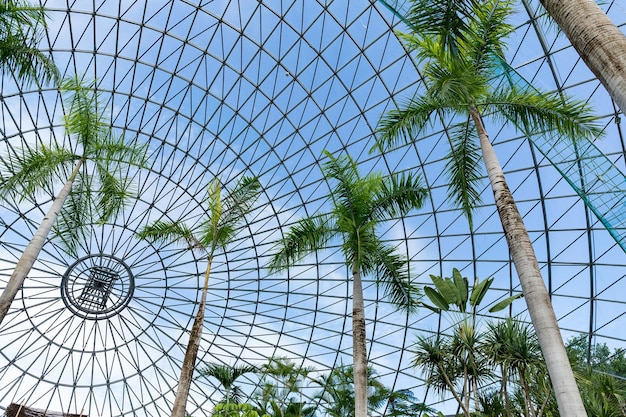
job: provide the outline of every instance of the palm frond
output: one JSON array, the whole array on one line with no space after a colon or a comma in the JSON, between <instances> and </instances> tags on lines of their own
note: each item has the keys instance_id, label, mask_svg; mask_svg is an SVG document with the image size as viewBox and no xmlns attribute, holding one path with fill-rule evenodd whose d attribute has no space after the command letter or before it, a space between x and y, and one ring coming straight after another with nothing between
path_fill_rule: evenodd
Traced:
<instances>
[{"instance_id":1,"label":"palm frond","mask_svg":"<svg viewBox=\"0 0 626 417\"><path fill-rule=\"evenodd\" d=\"M468 120L464 123L458 124L449 129L451 145L450 151L447 157L446 169L449 177L449 183L448 185L449 193L452 197L451 201L455 206L460 207L468 220L471 228L473 227L473 211L481 204L481 193L479 187L481 176L481 151L477 141L477 135L476 130L472 128Z\"/></svg>"},{"instance_id":2,"label":"palm frond","mask_svg":"<svg viewBox=\"0 0 626 417\"><path fill-rule=\"evenodd\" d=\"M217 236L220 229L220 223L222 220L222 215L224 210L222 202L222 184L218 178L214 178L207 188L207 197L204 202L208 205L208 216L199 229L201 230L200 238L204 243L205 247L215 248L219 241ZM226 233L228 236L230 233Z\"/></svg>"},{"instance_id":3,"label":"palm frond","mask_svg":"<svg viewBox=\"0 0 626 417\"><path fill-rule=\"evenodd\" d=\"M0 184L1 194L6 197L10 196L21 202L25 197L35 195L40 192L54 182L60 180L64 182L69 178L69 172L80 157L70 151L56 146L48 147L43 145L35 149L26 147L14 153L5 155L0 161L2 172L2 180Z\"/></svg>"},{"instance_id":4,"label":"palm frond","mask_svg":"<svg viewBox=\"0 0 626 417\"><path fill-rule=\"evenodd\" d=\"M405 216L411 209L418 209L422 207L427 197L429 192L428 188L423 185L421 176L409 172L405 174L395 174L380 180L380 185L373 195L372 204L372 217L378 219L385 219Z\"/></svg>"},{"instance_id":5,"label":"palm frond","mask_svg":"<svg viewBox=\"0 0 626 417\"><path fill-rule=\"evenodd\" d=\"M354 187L359 181L360 177L356 163L348 154L343 154L337 157L333 156L329 151L325 150L322 152L328 159L323 163L322 168L324 176L327 180L333 180L337 182L333 186L333 191L330 196L335 200L335 206L353 201Z\"/></svg>"},{"instance_id":6,"label":"palm frond","mask_svg":"<svg viewBox=\"0 0 626 417\"><path fill-rule=\"evenodd\" d=\"M363 262L361 266L364 273L375 273L377 285L382 286L385 299L404 311L412 313L417 309L418 304L419 288L412 283L410 279L407 259L394 251L394 248L379 241L378 240L376 250L368 249L363 258Z\"/></svg>"},{"instance_id":7,"label":"palm frond","mask_svg":"<svg viewBox=\"0 0 626 417\"><path fill-rule=\"evenodd\" d=\"M228 243L230 243L234 238L239 230L235 225L229 224L215 225L213 221L214 217L206 217L198 228L198 238L202 246L206 248L209 253L214 253L218 250L224 250Z\"/></svg>"},{"instance_id":8,"label":"palm frond","mask_svg":"<svg viewBox=\"0 0 626 417\"><path fill-rule=\"evenodd\" d=\"M100 217L98 221L102 223L118 215L130 197L136 195L136 188L130 177L129 167L133 166L140 168L145 167L147 159L146 154L146 147L125 143L121 138L117 138L110 135L106 135L93 142L87 155L94 163L99 181L99 187L95 203Z\"/></svg>"},{"instance_id":9,"label":"palm frond","mask_svg":"<svg viewBox=\"0 0 626 417\"><path fill-rule=\"evenodd\" d=\"M158 242L167 243L172 242L184 245L189 248L194 248L198 247L199 243L194 236L192 230L187 227L183 222L177 222L158 220L151 224L152 225L145 226L138 232L136 236L141 239L153 242Z\"/></svg>"},{"instance_id":10,"label":"palm frond","mask_svg":"<svg viewBox=\"0 0 626 417\"><path fill-rule=\"evenodd\" d=\"M430 387L437 393L441 395L447 392L449 388L446 378L447 376L453 384L458 374L449 363L450 349L447 345L449 342L449 336L443 336L443 339L435 336L418 336L412 347L414 355L412 363L415 368L420 370L425 377Z\"/></svg>"},{"instance_id":11,"label":"palm frond","mask_svg":"<svg viewBox=\"0 0 626 417\"><path fill-rule=\"evenodd\" d=\"M89 181L89 179L84 177L77 177L72 186L72 191L68 196L56 221L53 226L53 238L60 241L66 253L74 257L78 257L78 248L80 243L87 241L88 231L93 218L90 191L90 187L83 184L83 181Z\"/></svg>"},{"instance_id":12,"label":"palm frond","mask_svg":"<svg viewBox=\"0 0 626 417\"><path fill-rule=\"evenodd\" d=\"M481 68L489 70L491 66L489 60L487 59L490 54L494 54L498 56L503 56L506 49L506 38L513 32L513 26L509 23L514 5L513 0L484 0L472 8L473 17L470 22L469 29L472 34L472 40L465 45L467 55Z\"/></svg>"},{"instance_id":13,"label":"palm frond","mask_svg":"<svg viewBox=\"0 0 626 417\"><path fill-rule=\"evenodd\" d=\"M542 93L530 88L520 89L514 87L495 91L487 104L485 103L486 112L496 112L492 117L500 117L504 120L512 122L518 129L527 134L549 132L556 133L560 137L568 140L575 141L585 138L593 139L600 135L601 130L597 119L588 103L570 98L564 98L560 95L549 93Z\"/></svg>"},{"instance_id":14,"label":"palm frond","mask_svg":"<svg viewBox=\"0 0 626 417\"><path fill-rule=\"evenodd\" d=\"M3 32L8 32L16 26L22 27L39 26L37 25L45 26L45 10L43 7L26 4L22 2L17 2L13 0L6 0L0 3L0 26Z\"/></svg>"},{"instance_id":15,"label":"palm frond","mask_svg":"<svg viewBox=\"0 0 626 417\"><path fill-rule=\"evenodd\" d=\"M234 189L224 198L223 203L225 212L221 223L222 225L229 224L236 225L250 212L261 193L261 184L257 177L244 176L239 181Z\"/></svg>"},{"instance_id":16,"label":"palm frond","mask_svg":"<svg viewBox=\"0 0 626 417\"><path fill-rule=\"evenodd\" d=\"M0 64L10 70L19 82L28 84L34 80L39 86L40 82L47 83L51 81L57 81L60 77L58 69L51 58L36 47L44 33L41 29L46 27L46 16L44 7L11 1L4 1L0 6Z\"/></svg>"},{"instance_id":17,"label":"palm frond","mask_svg":"<svg viewBox=\"0 0 626 417\"><path fill-rule=\"evenodd\" d=\"M45 84L58 80L60 77L58 69L50 57L34 46L30 46L21 44L14 39L5 37L0 42L0 65L8 69L15 77L18 82L28 85L34 82L38 85Z\"/></svg>"},{"instance_id":18,"label":"palm frond","mask_svg":"<svg viewBox=\"0 0 626 417\"><path fill-rule=\"evenodd\" d=\"M489 78L492 73L485 73L475 57L466 53L460 56L456 56L446 51L441 49L441 45L431 38L414 34L419 40L419 46L415 54L419 61L423 62L422 71L422 76L427 87L425 96L431 102L437 104L438 110L446 109L456 112L467 112L466 108L474 103L477 97L481 97L489 92Z\"/></svg>"},{"instance_id":19,"label":"palm frond","mask_svg":"<svg viewBox=\"0 0 626 417\"><path fill-rule=\"evenodd\" d=\"M460 43L464 42L469 28L467 23L469 15L471 16L473 1L455 0L413 0L411 7L405 17L411 27L412 31L423 35L436 37L442 48L454 55L459 55Z\"/></svg>"},{"instance_id":20,"label":"palm frond","mask_svg":"<svg viewBox=\"0 0 626 417\"><path fill-rule=\"evenodd\" d=\"M224 248L233 238L238 231L238 227L255 203L260 194L261 186L257 177L243 177L238 182L235 188L224 197L222 195L222 186L218 178L213 180L208 189L207 197L205 201L208 205L209 216L200 226L200 240L204 246L212 252L218 248Z\"/></svg>"},{"instance_id":21,"label":"palm frond","mask_svg":"<svg viewBox=\"0 0 626 417\"><path fill-rule=\"evenodd\" d=\"M134 142L127 142L123 136L112 135L107 129L103 129L102 136L90 144L89 148L86 153L86 157L98 161L107 161L109 172L114 172L112 169L123 166L130 166L138 168L147 168L148 158L147 152L148 150L147 144L141 144Z\"/></svg>"},{"instance_id":22,"label":"palm frond","mask_svg":"<svg viewBox=\"0 0 626 417\"><path fill-rule=\"evenodd\" d=\"M127 177L114 175L108 170L98 170L99 178L99 188L94 195L94 202L98 215L97 222L101 224L114 218L119 215L130 197L134 195L132 181Z\"/></svg>"},{"instance_id":23,"label":"palm frond","mask_svg":"<svg viewBox=\"0 0 626 417\"><path fill-rule=\"evenodd\" d=\"M239 387L235 385L235 381L244 374L257 372L258 370L255 366L249 365L236 365L232 366L224 364L210 363L207 366L199 370L199 377L203 377L207 378L211 377L216 379L221 384L225 391L224 397L221 402L224 403L240 403L244 394Z\"/></svg>"},{"instance_id":24,"label":"palm frond","mask_svg":"<svg viewBox=\"0 0 626 417\"><path fill-rule=\"evenodd\" d=\"M376 144L372 150L378 150L382 152L387 150L394 149L401 145L411 143L431 121L432 114L441 108L440 103L430 100L430 97L422 96L403 101L398 109L393 109L385 113L381 118L378 123L376 131Z\"/></svg>"},{"instance_id":25,"label":"palm frond","mask_svg":"<svg viewBox=\"0 0 626 417\"><path fill-rule=\"evenodd\" d=\"M268 266L269 271L273 273L287 269L306 256L316 251L325 247L328 243L337 233L334 227L333 220L329 215L313 218L304 218L291 227L287 233L277 246L276 250Z\"/></svg>"},{"instance_id":26,"label":"palm frond","mask_svg":"<svg viewBox=\"0 0 626 417\"><path fill-rule=\"evenodd\" d=\"M75 136L77 140L82 146L85 153L88 153L90 148L103 135L108 134L108 130L104 115L101 111L104 106L99 99L98 94L95 90L95 81L87 83L83 81L77 76L64 79L60 87L65 97L64 101L68 109L65 114L63 119L66 132L71 135Z\"/></svg>"},{"instance_id":27,"label":"palm frond","mask_svg":"<svg viewBox=\"0 0 626 417\"><path fill-rule=\"evenodd\" d=\"M214 363L210 363L199 370L199 377L212 377L218 380L221 385L227 390L230 390L237 378L247 373L253 373L258 371L257 367L250 365L230 365Z\"/></svg>"}]
</instances>

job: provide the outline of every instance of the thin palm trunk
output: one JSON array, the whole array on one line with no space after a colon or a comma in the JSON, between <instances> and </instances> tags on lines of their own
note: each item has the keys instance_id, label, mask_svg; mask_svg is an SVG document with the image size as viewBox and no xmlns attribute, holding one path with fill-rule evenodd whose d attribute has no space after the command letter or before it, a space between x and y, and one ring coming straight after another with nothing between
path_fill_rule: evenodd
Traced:
<instances>
[{"instance_id":1,"label":"thin palm trunk","mask_svg":"<svg viewBox=\"0 0 626 417\"><path fill-rule=\"evenodd\" d=\"M496 205L513 262L517 271L533 326L537 335L553 386L561 417L587 416L568 358L557 321L547 289L541 275L536 257L527 231L507 184L501 167L483 124L479 113L475 108L470 110L470 114L476 126L481 146L482 154L494 196Z\"/></svg>"},{"instance_id":2,"label":"thin palm trunk","mask_svg":"<svg viewBox=\"0 0 626 417\"><path fill-rule=\"evenodd\" d=\"M463 396L465 409L469 410L470 408L470 404L471 392L470 383L468 375L466 363L463 366Z\"/></svg>"},{"instance_id":3,"label":"thin palm trunk","mask_svg":"<svg viewBox=\"0 0 626 417\"><path fill-rule=\"evenodd\" d=\"M536 413L530 398L530 394L529 390L530 388L526 377L526 373L524 367L522 366L519 371L520 378L520 382L522 387L522 391L526 410L526 415L530 417L535 417Z\"/></svg>"},{"instance_id":4,"label":"thin palm trunk","mask_svg":"<svg viewBox=\"0 0 626 417\"><path fill-rule=\"evenodd\" d=\"M477 377L472 377L472 382L474 394L474 398L475 410L478 410L480 405L479 396L478 386L478 382Z\"/></svg>"},{"instance_id":5,"label":"thin palm trunk","mask_svg":"<svg viewBox=\"0 0 626 417\"><path fill-rule=\"evenodd\" d=\"M354 383L355 405L355 417L367 417L367 372L366 339L364 305L363 292L360 271L356 263L352 266L353 284L353 361Z\"/></svg>"},{"instance_id":6,"label":"thin palm trunk","mask_svg":"<svg viewBox=\"0 0 626 417\"><path fill-rule=\"evenodd\" d=\"M445 382L453 396L457 402L460 408L463 412L464 416L471 417L471 415L468 408L465 406L463 398L458 394L452 382L449 378L441 362L438 362L437 366ZM465 382L463 391L465 391Z\"/></svg>"},{"instance_id":7,"label":"thin palm trunk","mask_svg":"<svg viewBox=\"0 0 626 417\"><path fill-rule=\"evenodd\" d=\"M548 12L564 32L585 63L605 87L623 112L626 112L626 37L620 30L598 6L594 0L540 0Z\"/></svg>"},{"instance_id":8,"label":"thin palm trunk","mask_svg":"<svg viewBox=\"0 0 626 417\"><path fill-rule=\"evenodd\" d=\"M510 401L508 393L508 366L504 365L501 365L502 382L502 386L501 390L503 395L503 400L504 400L507 417L511 417L511 408Z\"/></svg>"},{"instance_id":9,"label":"thin palm trunk","mask_svg":"<svg viewBox=\"0 0 626 417\"><path fill-rule=\"evenodd\" d=\"M73 183L83 163L82 159L78 161L73 173L54 199L52 204L29 243L22 254L4 290L0 296L0 324L2 323L15 297L22 286L27 276L30 272L42 249L50 232L56 221L61 210L71 191Z\"/></svg>"},{"instance_id":10,"label":"thin palm trunk","mask_svg":"<svg viewBox=\"0 0 626 417\"><path fill-rule=\"evenodd\" d=\"M181 369L177 392L171 416L174 417L185 417L186 405L193 377L193 375L203 329L204 319L204 314L209 278L213 257L209 256L200 303L198 309L191 331L188 344Z\"/></svg>"}]
</instances>

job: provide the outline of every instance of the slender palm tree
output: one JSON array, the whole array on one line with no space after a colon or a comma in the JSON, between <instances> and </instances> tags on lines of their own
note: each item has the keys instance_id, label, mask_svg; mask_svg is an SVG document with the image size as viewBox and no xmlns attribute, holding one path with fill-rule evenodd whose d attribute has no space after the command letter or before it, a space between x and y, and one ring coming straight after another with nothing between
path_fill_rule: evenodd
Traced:
<instances>
[{"instance_id":1,"label":"slender palm tree","mask_svg":"<svg viewBox=\"0 0 626 417\"><path fill-rule=\"evenodd\" d=\"M626 113L626 36L609 18L600 8L595 0L540 0L547 11L563 31L584 62L604 86L620 108L622 113Z\"/></svg>"},{"instance_id":2,"label":"slender palm tree","mask_svg":"<svg viewBox=\"0 0 626 417\"><path fill-rule=\"evenodd\" d=\"M71 140L71 145L64 148L55 142L48 146L26 146L22 149L13 149L0 160L0 194L6 199L20 202L56 184L64 184L19 260L0 298L0 324L6 315L12 302L35 262L53 227L70 254L75 254L80 237L84 237L89 224L95 221L102 223L115 217L122 209L127 199L133 195L126 167L144 167L146 160L146 147L127 142L121 137L114 136L101 109L94 83L84 84L77 77L65 79L61 88L65 95L66 114L64 118L65 129Z\"/></svg>"},{"instance_id":3,"label":"slender palm tree","mask_svg":"<svg viewBox=\"0 0 626 417\"><path fill-rule=\"evenodd\" d=\"M283 238L269 266L270 271L275 272L286 269L312 252L326 248L335 237L342 240L342 252L352 277L353 287L352 293L353 303L352 325L353 329L353 362L355 379L355 417L365 417L367 412L367 365L364 303L361 275L376 275L377 283L383 286L386 296L397 306L411 312L417 307L415 296L418 290L410 281L407 268L407 260L394 252L393 248L380 240L376 233L376 226L386 220L404 215L413 209L422 207L428 191L421 185L419 176L409 174L384 177L377 173L371 173L364 177L360 176L356 164L349 156L335 157L327 151L323 151L327 159L322 168L326 179L333 182L331 197L333 204L332 211L317 216L301 219Z\"/></svg>"},{"instance_id":4,"label":"slender palm tree","mask_svg":"<svg viewBox=\"0 0 626 417\"><path fill-rule=\"evenodd\" d=\"M298 366L295 362L285 357L273 357L263 367L264 374L259 397L262 401L260 405L263 410L270 408L276 413L277 417L285 417L291 415L305 415L309 409L304 400L303 389L310 380L308 376L315 369L308 367Z\"/></svg>"},{"instance_id":5,"label":"slender palm tree","mask_svg":"<svg viewBox=\"0 0 626 417\"><path fill-rule=\"evenodd\" d=\"M505 406L507 416L513 416L509 392L513 390L508 386L510 382L517 384L522 395L524 415L541 417L541 404L535 405L532 400L530 386L532 381L531 372L532 368L545 369L545 363L542 358L539 344L535 332L527 324L508 318L508 319L489 322L485 338L484 350L492 364L500 368L500 379L501 385L500 396Z\"/></svg>"},{"instance_id":6,"label":"slender palm tree","mask_svg":"<svg viewBox=\"0 0 626 417\"><path fill-rule=\"evenodd\" d=\"M260 193L260 183L256 177L242 177L228 195L222 196L222 185L219 179L214 179L209 186L206 201L207 218L194 229L189 228L183 221L168 221L160 220L142 228L138 234L139 238L153 241L181 243L191 250L201 251L206 257L207 263L201 294L201 298L189 338L187 349L184 357L175 400L172 411L172 417L184 417L186 405L192 380L204 322L204 313L210 273L213 260L219 251L225 251L227 246L235 237L241 224L254 205Z\"/></svg>"},{"instance_id":7,"label":"slender palm tree","mask_svg":"<svg viewBox=\"0 0 626 417\"><path fill-rule=\"evenodd\" d=\"M435 287L424 286L424 293L432 304L421 302L421 305L440 314L448 311L453 318L453 335L419 336L415 344L415 353L414 365L420 367L429 380L429 385L442 394L447 390L452 394L464 415L469 417L471 413L469 400L474 396L474 409L479 410L481 399L479 391L483 383L491 378L492 373L483 350L484 335L479 331L478 320L478 313L480 305L490 288L495 278L488 278L484 280L475 279L473 287L469 288L469 280L461 275L459 269L453 268L452 278L429 275ZM489 308L489 312L497 312L507 307L522 294L515 294L495 303Z\"/></svg>"},{"instance_id":8,"label":"slender palm tree","mask_svg":"<svg viewBox=\"0 0 626 417\"><path fill-rule=\"evenodd\" d=\"M19 83L26 84L33 81L37 82L42 81L46 83L52 81L58 81L60 77L58 70L51 58L38 49L37 45L41 38L42 28L46 28L46 15L43 7L32 5L26 2L11 0L6 0L0 3L0 67L4 68L11 72Z\"/></svg>"},{"instance_id":9,"label":"slender palm tree","mask_svg":"<svg viewBox=\"0 0 626 417\"><path fill-rule=\"evenodd\" d=\"M433 413L435 410L420 402L413 392L407 389L403 389L389 392L386 396L387 404L386 415L390 417L415 417L424 416L428 413Z\"/></svg>"},{"instance_id":10,"label":"slender palm tree","mask_svg":"<svg viewBox=\"0 0 626 417\"><path fill-rule=\"evenodd\" d=\"M212 377L218 380L225 392L224 397L220 402L226 404L234 403L236 404L240 403L241 397L241 390L235 383L236 380L243 375L249 373L254 373L258 370L255 366L249 365L239 365L231 366L223 364L211 363L200 370L199 375L203 377Z\"/></svg>"},{"instance_id":11,"label":"slender palm tree","mask_svg":"<svg viewBox=\"0 0 626 417\"><path fill-rule=\"evenodd\" d=\"M413 365L420 368L425 375L429 384L436 392L443 393L447 391L452 394L464 416L471 417L471 400L474 399L474 407L477 411L479 407L479 392L486 382L490 382L493 375L482 348L483 344L484 334L478 330L471 318L467 316L466 320L456 323L453 328L453 333L448 335L419 336L414 346L414 354Z\"/></svg>"},{"instance_id":12,"label":"slender palm tree","mask_svg":"<svg viewBox=\"0 0 626 417\"><path fill-rule=\"evenodd\" d=\"M505 48L504 38L512 31L507 20L512 11L513 0L475 0L464 2L441 0L415 0L406 18L411 25L411 33L398 34L409 50L415 52L417 59L423 63L424 93L403 103L400 109L390 111L380 119L377 141L379 149L384 150L412 141L433 120L435 115L452 116L451 150L447 167L450 175L450 194L463 210L472 228L472 212L480 201L477 184L481 176L478 162L481 156L484 162L511 255L519 277L532 322L537 333L563 417L586 415L566 353L554 311L527 231L504 177L503 171L490 140L483 120L488 117L498 123L506 123L523 131L552 132L562 140L576 140L597 135L599 130L589 107L583 103L554 94L543 94L531 88L522 88L506 83L494 87L491 80L498 73Z\"/></svg>"},{"instance_id":13,"label":"slender palm tree","mask_svg":"<svg viewBox=\"0 0 626 417\"><path fill-rule=\"evenodd\" d=\"M356 391L356 377L355 370L353 366L348 365L333 369L329 373L317 378L316 383L323 388L317 393L314 396L324 408L319 410L321 414L330 417L356 417L355 403ZM388 398L389 390L376 377L376 371L371 367L367 367L367 384L370 394L368 397L367 408L370 412L375 410L381 406L383 398Z\"/></svg>"}]
</instances>

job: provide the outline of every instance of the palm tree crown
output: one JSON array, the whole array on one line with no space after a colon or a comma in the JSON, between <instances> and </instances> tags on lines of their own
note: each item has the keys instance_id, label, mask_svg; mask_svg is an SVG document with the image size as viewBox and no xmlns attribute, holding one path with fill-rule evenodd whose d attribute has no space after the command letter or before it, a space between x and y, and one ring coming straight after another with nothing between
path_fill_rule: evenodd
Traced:
<instances>
[{"instance_id":1,"label":"palm tree crown","mask_svg":"<svg viewBox=\"0 0 626 417\"><path fill-rule=\"evenodd\" d=\"M421 177L411 174L384 177L378 173L371 173L365 177L360 176L355 162L349 156L335 157L326 150L324 153L328 160L323 166L325 178L336 183L331 195L333 204L332 211L318 216L302 219L292 227L281 242L269 266L270 271L275 272L286 269L313 252L327 247L332 239L339 238L343 241L341 248L347 265L365 275L374 274L378 279L378 283L384 286L386 296L397 306L413 311L417 305L415 301L416 289L409 283L406 259L394 253L394 249L379 239L376 233L376 226L384 221L405 215L412 209L422 207L428 191L420 184Z\"/></svg>"},{"instance_id":2,"label":"palm tree crown","mask_svg":"<svg viewBox=\"0 0 626 417\"><path fill-rule=\"evenodd\" d=\"M200 369L199 374L204 377L214 377L221 385L225 391L224 397L222 401L224 403L239 403L241 398L240 388L234 382L241 376L248 373L253 373L257 371L257 367L250 365L237 365L231 366L224 364L210 363L205 368Z\"/></svg>"},{"instance_id":3,"label":"palm tree crown","mask_svg":"<svg viewBox=\"0 0 626 417\"><path fill-rule=\"evenodd\" d=\"M502 72L502 58L506 49L506 38L513 28L506 22L511 14L514 2L510 0L475 0L468 2L452 2L444 0L414 0L407 17L412 32L397 34L421 64L425 90L418 95L402 102L400 108L389 111L379 120L377 146L381 150L387 150L412 141L436 120L435 115L453 119L450 134L451 147L447 167L450 178L450 192L471 223L473 210L482 203L478 186L483 174L479 164L481 156L472 114L521 129L522 133L537 132L551 132L566 140L577 140L596 137L600 131L590 107L584 103L558 94L543 93L529 87L519 86L506 82L494 83L494 79Z\"/></svg>"},{"instance_id":4,"label":"palm tree crown","mask_svg":"<svg viewBox=\"0 0 626 417\"><path fill-rule=\"evenodd\" d=\"M9 153L3 163L4 173L0 189L17 201L35 195L55 183L70 181L73 186L54 226L56 236L60 238L69 254L76 255L77 245L85 235L87 226L93 221L101 224L116 217L133 194L132 185L127 171L123 167L143 168L147 164L146 146L126 142L123 136L114 136L102 110L103 106L95 89L95 82L84 83L76 76L65 79L60 86L65 98L66 112L63 119L66 132L72 140L69 147L54 142L50 146L42 145L37 148L25 147L20 151Z\"/></svg>"}]
</instances>

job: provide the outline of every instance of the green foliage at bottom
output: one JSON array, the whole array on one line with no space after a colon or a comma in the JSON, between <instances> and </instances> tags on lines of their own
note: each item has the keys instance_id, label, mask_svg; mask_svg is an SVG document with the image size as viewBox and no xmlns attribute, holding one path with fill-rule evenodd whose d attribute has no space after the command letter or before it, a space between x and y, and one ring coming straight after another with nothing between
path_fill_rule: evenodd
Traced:
<instances>
[{"instance_id":1,"label":"green foliage at bottom","mask_svg":"<svg viewBox=\"0 0 626 417\"><path fill-rule=\"evenodd\" d=\"M271 417L266 414L261 414L253 408L250 404L244 403L220 403L215 406L212 416L215 417Z\"/></svg>"}]
</instances>

